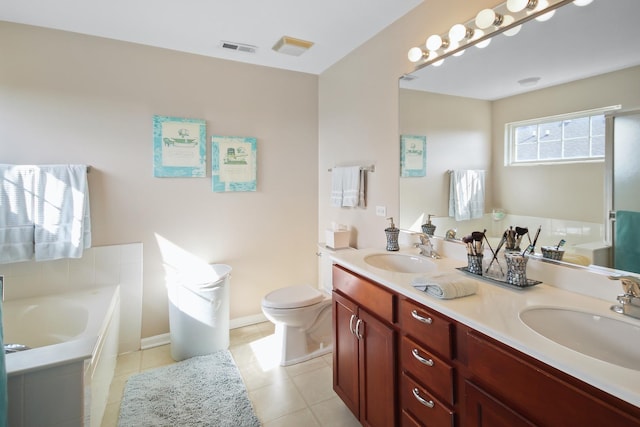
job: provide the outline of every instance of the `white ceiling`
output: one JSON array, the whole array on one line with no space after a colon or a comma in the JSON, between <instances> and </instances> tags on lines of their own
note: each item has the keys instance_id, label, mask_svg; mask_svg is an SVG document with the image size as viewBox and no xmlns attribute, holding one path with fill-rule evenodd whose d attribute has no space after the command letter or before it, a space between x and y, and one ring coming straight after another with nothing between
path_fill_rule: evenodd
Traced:
<instances>
[{"instance_id":1,"label":"white ceiling","mask_svg":"<svg viewBox=\"0 0 640 427\"><path fill-rule=\"evenodd\" d=\"M319 74L422 2L424 0L269 0L86 0L0 0L0 20L80 33L248 63L314 74ZM271 48L284 35L316 43L308 51L298 57L275 52ZM257 46L257 53L240 52L221 48L221 40Z\"/></svg>"},{"instance_id":2,"label":"white ceiling","mask_svg":"<svg viewBox=\"0 0 640 427\"><path fill-rule=\"evenodd\" d=\"M452 95L489 100L495 100L521 93L634 66L640 64L640 50L637 21L640 16L640 0L595 0L589 6L580 7L570 4L561 7L551 19L545 22L529 21L516 36L496 35L488 47L481 49L472 47L460 57L448 57L440 67L428 66L412 74L419 77L412 81L402 81L402 87ZM522 87L517 81L530 77L540 77L539 83L531 87ZM640 81L638 86L629 90L640 90Z\"/></svg>"}]
</instances>

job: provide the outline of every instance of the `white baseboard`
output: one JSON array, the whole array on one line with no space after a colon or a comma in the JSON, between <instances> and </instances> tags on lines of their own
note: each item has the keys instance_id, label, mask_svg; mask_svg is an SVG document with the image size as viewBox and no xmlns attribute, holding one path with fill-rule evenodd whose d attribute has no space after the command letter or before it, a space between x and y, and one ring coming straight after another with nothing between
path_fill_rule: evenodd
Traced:
<instances>
[{"instance_id":1,"label":"white baseboard","mask_svg":"<svg viewBox=\"0 0 640 427\"><path fill-rule=\"evenodd\" d=\"M267 321L266 317L262 313L254 315L247 316L230 320L230 329L234 329ZM141 339L141 349L143 350L160 346L170 344L170 332L158 335Z\"/></svg>"}]
</instances>

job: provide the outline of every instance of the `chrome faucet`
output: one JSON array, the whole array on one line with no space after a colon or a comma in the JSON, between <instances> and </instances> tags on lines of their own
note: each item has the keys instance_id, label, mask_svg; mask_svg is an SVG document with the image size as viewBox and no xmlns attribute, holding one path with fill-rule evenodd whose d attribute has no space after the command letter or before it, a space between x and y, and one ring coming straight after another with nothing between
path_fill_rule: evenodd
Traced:
<instances>
[{"instance_id":1,"label":"chrome faucet","mask_svg":"<svg viewBox=\"0 0 640 427\"><path fill-rule=\"evenodd\" d=\"M416 243L415 246L420 249L420 255L430 257L435 259L439 259L440 255L435 250L429 236L424 233L416 233L420 239L420 243Z\"/></svg>"},{"instance_id":2,"label":"chrome faucet","mask_svg":"<svg viewBox=\"0 0 640 427\"><path fill-rule=\"evenodd\" d=\"M616 312L636 318L640 318L640 278L638 277L626 275L625 276L619 275L608 276L610 280L620 280L622 284L623 294L617 296L617 301L621 304L612 306L611 309Z\"/></svg>"}]
</instances>

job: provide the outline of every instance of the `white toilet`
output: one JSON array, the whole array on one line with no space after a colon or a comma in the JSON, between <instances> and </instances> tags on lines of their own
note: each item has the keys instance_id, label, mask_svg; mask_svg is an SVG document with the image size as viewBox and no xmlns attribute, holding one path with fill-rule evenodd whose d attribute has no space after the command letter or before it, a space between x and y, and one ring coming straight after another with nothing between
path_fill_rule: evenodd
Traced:
<instances>
[{"instance_id":1,"label":"white toilet","mask_svg":"<svg viewBox=\"0 0 640 427\"><path fill-rule=\"evenodd\" d=\"M299 363L329 353L333 350L332 321L331 280L327 279L327 268L330 278L331 264L328 255L321 250L319 254L321 258L319 265L320 269L321 287L317 288L307 284L303 285L297 285L281 288L267 294L262 301L262 310L267 319L275 324L276 337L281 353L280 365L285 366Z\"/></svg>"}]
</instances>

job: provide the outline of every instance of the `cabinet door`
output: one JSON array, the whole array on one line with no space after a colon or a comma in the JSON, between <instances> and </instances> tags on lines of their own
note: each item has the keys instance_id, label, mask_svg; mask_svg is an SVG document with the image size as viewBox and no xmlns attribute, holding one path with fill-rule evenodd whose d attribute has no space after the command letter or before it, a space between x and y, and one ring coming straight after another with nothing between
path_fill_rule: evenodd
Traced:
<instances>
[{"instance_id":1,"label":"cabinet door","mask_svg":"<svg viewBox=\"0 0 640 427\"><path fill-rule=\"evenodd\" d=\"M353 332L357 321L357 306L352 302L333 291L333 320L334 340L333 363L333 389L355 416L359 418L359 350L359 341Z\"/></svg>"},{"instance_id":2,"label":"cabinet door","mask_svg":"<svg viewBox=\"0 0 640 427\"><path fill-rule=\"evenodd\" d=\"M358 315L361 322L357 329L357 333L360 337L360 420L364 426L383 427L387 426L391 427L395 426L395 405L394 392L396 388L395 375L396 364L394 356L395 342L393 329L370 315L367 311L360 309Z\"/></svg>"},{"instance_id":3,"label":"cabinet door","mask_svg":"<svg viewBox=\"0 0 640 427\"><path fill-rule=\"evenodd\" d=\"M498 427L526 427L534 425L490 395L469 382L465 382L466 422L465 424L471 427L474 426L481 427L485 426Z\"/></svg>"}]
</instances>

